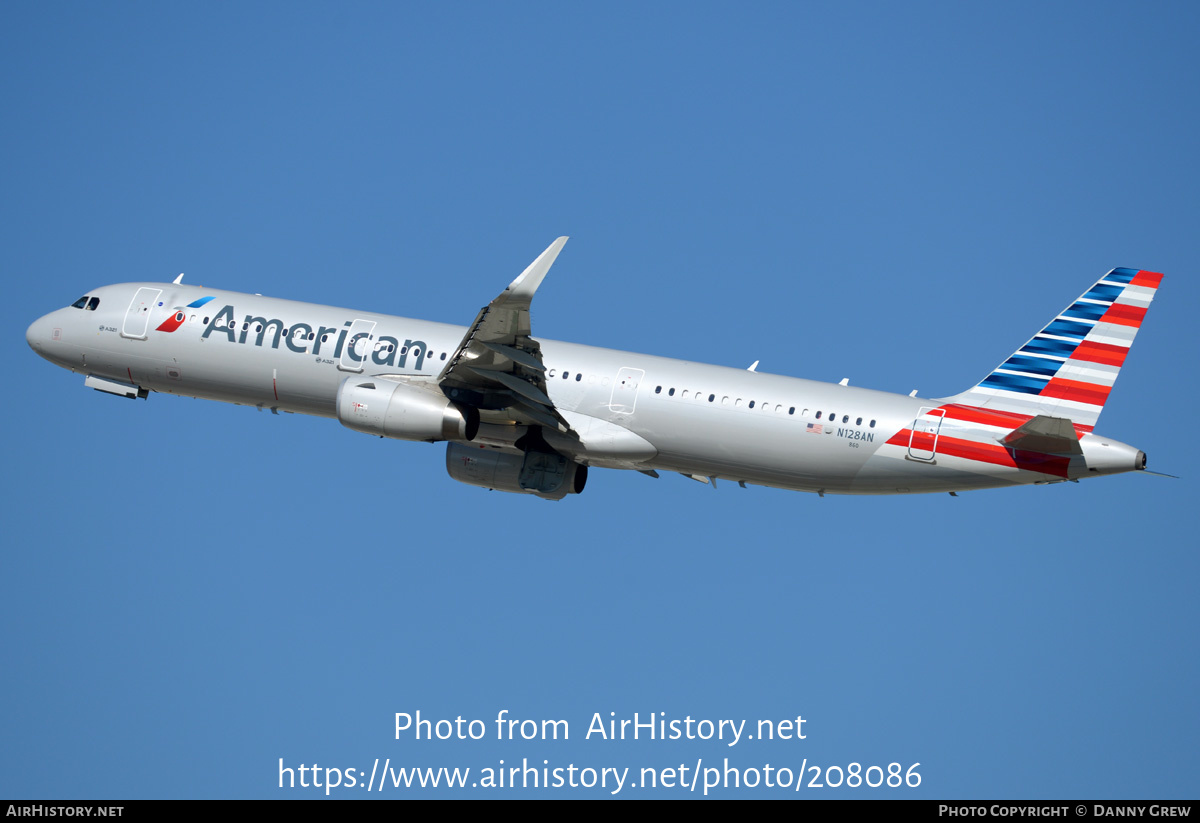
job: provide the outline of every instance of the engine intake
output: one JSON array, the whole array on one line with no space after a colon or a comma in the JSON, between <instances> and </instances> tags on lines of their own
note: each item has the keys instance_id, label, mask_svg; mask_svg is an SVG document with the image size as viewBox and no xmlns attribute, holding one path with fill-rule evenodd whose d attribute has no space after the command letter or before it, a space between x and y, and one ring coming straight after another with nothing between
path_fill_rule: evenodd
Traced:
<instances>
[{"instance_id":1,"label":"engine intake","mask_svg":"<svg viewBox=\"0 0 1200 823\"><path fill-rule=\"evenodd\" d=\"M479 429L479 414L476 408L455 404L438 391L407 383L356 376L347 378L339 388L336 405L337 420L352 430L383 437L430 442L442 440L471 441Z\"/></svg>"}]
</instances>

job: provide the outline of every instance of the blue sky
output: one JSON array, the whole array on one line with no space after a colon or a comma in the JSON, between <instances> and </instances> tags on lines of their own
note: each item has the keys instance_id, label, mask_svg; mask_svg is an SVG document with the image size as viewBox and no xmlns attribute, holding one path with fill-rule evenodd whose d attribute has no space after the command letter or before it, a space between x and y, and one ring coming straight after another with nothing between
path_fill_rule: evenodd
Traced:
<instances>
[{"instance_id":1,"label":"blue sky","mask_svg":"<svg viewBox=\"0 0 1200 823\"><path fill-rule=\"evenodd\" d=\"M592 4L10 4L0 10L2 313L10 355L0 620L0 797L306 797L322 791L278 788L278 764L367 769L373 764L484 768L521 761L594 768L732 764L742 768L921 763L919 789L807 789L805 797L1197 797L1197 685L1196 348L1186 311L1196 309L1198 12L1194 4ZM1051 487L901 498L837 498L596 471L584 495L557 503L463 487L445 475L442 447L370 439L327 421L157 395L137 404L102 395L34 355L22 338L30 321L103 283L168 279L465 324L558 234L573 236L533 305L536 335L806 377L939 397L971 386L1112 266L1147 268L1167 275L1097 429L1146 450L1152 467L1183 479L1128 476ZM585 741L593 713L621 718L805 719L805 741ZM570 741L396 741L394 713L492 721L503 708L516 718L568 720ZM607 793L582 788L535 791L565 798ZM715 796L777 795L762 788L716 791Z\"/></svg>"}]
</instances>

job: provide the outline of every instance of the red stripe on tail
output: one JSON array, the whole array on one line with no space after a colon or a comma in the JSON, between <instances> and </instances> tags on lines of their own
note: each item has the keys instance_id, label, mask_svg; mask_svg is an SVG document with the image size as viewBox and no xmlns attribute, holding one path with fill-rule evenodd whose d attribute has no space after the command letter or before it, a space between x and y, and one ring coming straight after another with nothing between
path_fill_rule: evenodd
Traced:
<instances>
[{"instance_id":1,"label":"red stripe on tail","mask_svg":"<svg viewBox=\"0 0 1200 823\"><path fill-rule=\"evenodd\" d=\"M1160 273L1144 271L1139 271L1129 285L1153 288L1158 287L1164 275Z\"/></svg>"},{"instance_id":2,"label":"red stripe on tail","mask_svg":"<svg viewBox=\"0 0 1200 823\"><path fill-rule=\"evenodd\" d=\"M1041 392L1040 396L1064 399L1099 406L1103 406L1112 387L1089 383L1053 378Z\"/></svg>"},{"instance_id":3,"label":"red stripe on tail","mask_svg":"<svg viewBox=\"0 0 1200 823\"><path fill-rule=\"evenodd\" d=\"M945 412L946 419L982 424L1010 430L1017 428L1032 419L1034 415L1029 414L988 409L975 406L956 404L948 404L939 408ZM1073 423L1076 432L1080 436L1093 430L1093 426Z\"/></svg>"},{"instance_id":4,"label":"red stripe on tail","mask_svg":"<svg viewBox=\"0 0 1200 823\"><path fill-rule=\"evenodd\" d=\"M1099 322L1118 324L1139 328L1146 313L1146 308L1126 304L1114 303L1101 318Z\"/></svg>"},{"instance_id":5,"label":"red stripe on tail","mask_svg":"<svg viewBox=\"0 0 1200 823\"><path fill-rule=\"evenodd\" d=\"M943 435L938 437L936 444L936 455L954 457L1067 478L1071 458L1012 449L1001 446L960 439ZM925 451L933 451L934 437L926 433L913 433L911 429L904 429L888 440L888 444L908 448L911 437L912 447Z\"/></svg>"},{"instance_id":6,"label":"red stripe on tail","mask_svg":"<svg viewBox=\"0 0 1200 823\"><path fill-rule=\"evenodd\" d=\"M1091 362L1118 367L1122 366L1130 348L1115 345L1084 341L1079 344L1070 359Z\"/></svg>"}]
</instances>

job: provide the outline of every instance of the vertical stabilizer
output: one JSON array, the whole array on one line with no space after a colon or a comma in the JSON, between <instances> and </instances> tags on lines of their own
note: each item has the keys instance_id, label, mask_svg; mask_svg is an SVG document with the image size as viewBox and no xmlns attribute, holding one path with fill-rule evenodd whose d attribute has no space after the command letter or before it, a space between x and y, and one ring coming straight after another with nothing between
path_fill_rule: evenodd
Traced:
<instances>
[{"instance_id":1,"label":"vertical stabilizer","mask_svg":"<svg viewBox=\"0 0 1200 823\"><path fill-rule=\"evenodd\" d=\"M973 388L944 402L1023 414L1068 418L1082 430L1090 430L1096 423L1163 275L1147 271L1117 268L1108 273L1050 323Z\"/></svg>"}]
</instances>

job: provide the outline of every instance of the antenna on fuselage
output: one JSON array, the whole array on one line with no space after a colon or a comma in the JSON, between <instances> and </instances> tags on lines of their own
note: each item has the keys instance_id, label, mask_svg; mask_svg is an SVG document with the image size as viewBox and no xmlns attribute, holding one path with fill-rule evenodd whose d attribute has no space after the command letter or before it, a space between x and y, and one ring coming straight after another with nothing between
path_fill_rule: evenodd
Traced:
<instances>
[{"instance_id":1,"label":"antenna on fuselage","mask_svg":"<svg viewBox=\"0 0 1200 823\"><path fill-rule=\"evenodd\" d=\"M172 282L175 284L181 284L184 276L184 273L180 273Z\"/></svg>"}]
</instances>

